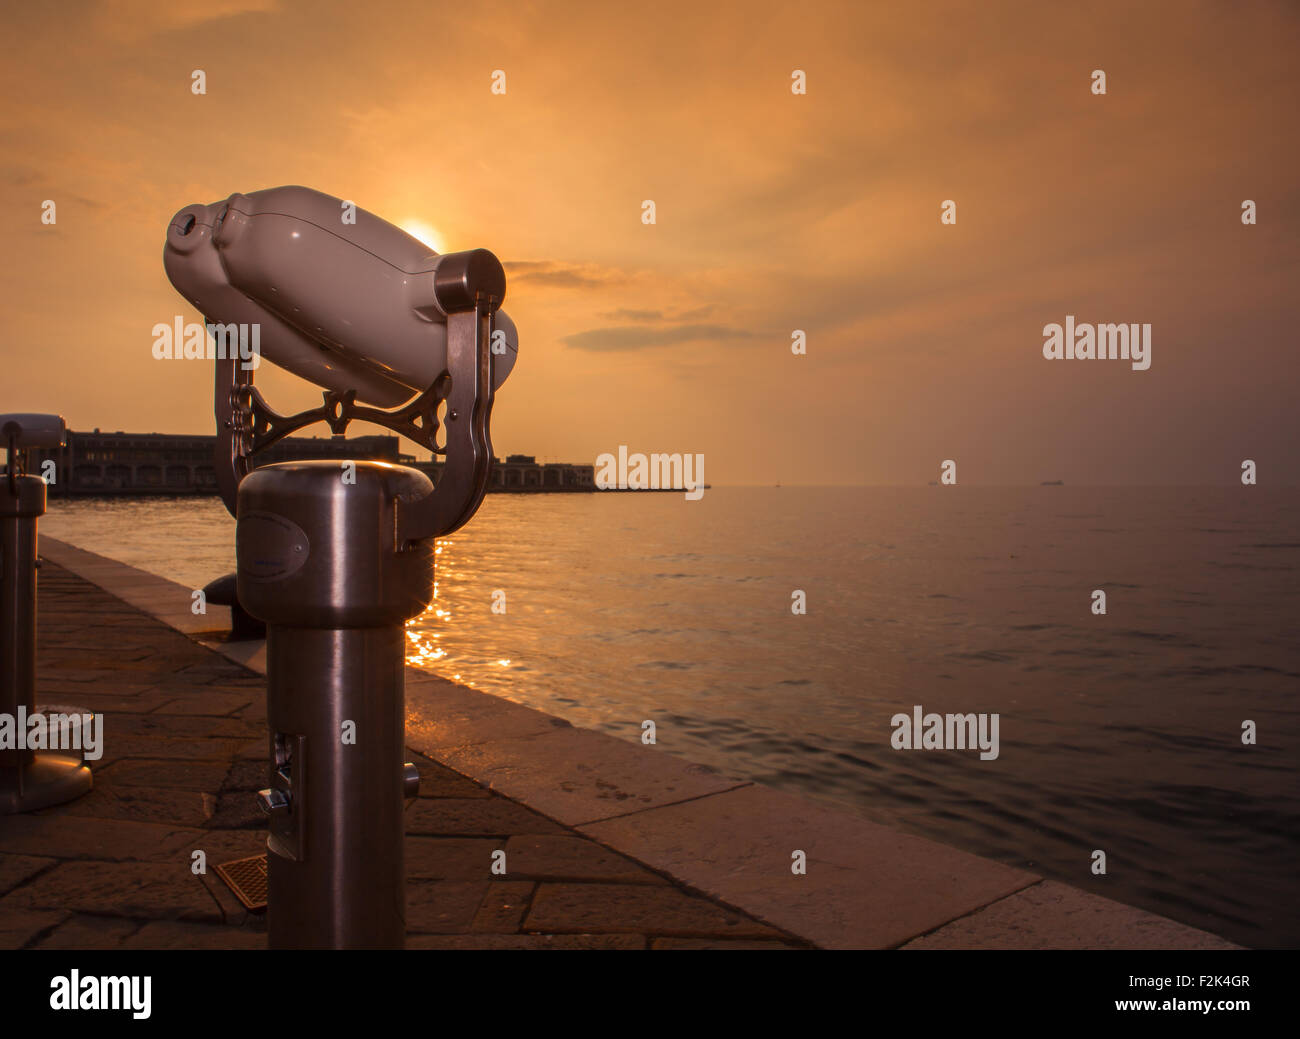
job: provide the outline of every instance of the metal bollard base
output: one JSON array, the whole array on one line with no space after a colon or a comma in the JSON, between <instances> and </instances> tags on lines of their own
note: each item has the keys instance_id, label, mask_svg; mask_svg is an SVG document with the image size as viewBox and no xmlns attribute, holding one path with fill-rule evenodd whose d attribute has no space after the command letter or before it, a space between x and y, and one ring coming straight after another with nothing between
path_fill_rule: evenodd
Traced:
<instances>
[{"instance_id":1,"label":"metal bollard base","mask_svg":"<svg viewBox=\"0 0 1300 1039\"><path fill-rule=\"evenodd\" d=\"M0 816L32 811L68 802L89 792L93 784L91 770L79 756L42 752L34 755L33 759L21 767L0 769Z\"/></svg>"},{"instance_id":2,"label":"metal bollard base","mask_svg":"<svg viewBox=\"0 0 1300 1039\"><path fill-rule=\"evenodd\" d=\"M23 714L30 716L36 708L37 521L46 509L46 484L40 476L20 475L11 436L7 477L0 482L0 716L7 716L12 723ZM0 751L0 817L58 805L80 797L92 788L91 772L80 754L7 748ZM36 416L17 416L22 419L40 418Z\"/></svg>"}]
</instances>

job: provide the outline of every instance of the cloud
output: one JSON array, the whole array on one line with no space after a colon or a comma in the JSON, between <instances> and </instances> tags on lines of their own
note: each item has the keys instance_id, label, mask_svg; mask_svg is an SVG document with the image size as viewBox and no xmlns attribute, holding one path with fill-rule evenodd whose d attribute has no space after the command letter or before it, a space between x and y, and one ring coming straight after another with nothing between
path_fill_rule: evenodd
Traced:
<instances>
[{"instance_id":1,"label":"cloud","mask_svg":"<svg viewBox=\"0 0 1300 1039\"><path fill-rule=\"evenodd\" d=\"M249 14L273 14L279 11L278 0L172 0L163 6L154 0L102 0L92 10L91 22L93 30L120 39L135 41L154 35L195 28L212 22Z\"/></svg>"},{"instance_id":2,"label":"cloud","mask_svg":"<svg viewBox=\"0 0 1300 1039\"><path fill-rule=\"evenodd\" d=\"M593 329L563 337L560 341L575 349L597 352L618 352L677 345L684 343L705 340L749 339L754 337L754 332L719 325L699 324L687 324L662 327L621 326Z\"/></svg>"},{"instance_id":3,"label":"cloud","mask_svg":"<svg viewBox=\"0 0 1300 1039\"><path fill-rule=\"evenodd\" d=\"M646 322L663 320L665 316L663 310L653 309L637 309L620 307L618 309L600 314L600 317L611 320L640 321Z\"/></svg>"},{"instance_id":4,"label":"cloud","mask_svg":"<svg viewBox=\"0 0 1300 1039\"><path fill-rule=\"evenodd\" d=\"M706 317L718 308L716 303L711 303L687 309L671 308L667 311L659 309L644 309L621 307L611 311L603 312L598 315L602 318L613 321L658 322L664 321L685 322L694 322Z\"/></svg>"},{"instance_id":5,"label":"cloud","mask_svg":"<svg viewBox=\"0 0 1300 1039\"><path fill-rule=\"evenodd\" d=\"M688 322L697 320L707 316L717 309L717 304L711 303L693 308L689 310L679 312L671 316L673 320Z\"/></svg>"},{"instance_id":6,"label":"cloud","mask_svg":"<svg viewBox=\"0 0 1300 1039\"><path fill-rule=\"evenodd\" d=\"M510 282L527 282L555 288L584 288L601 287L627 280L621 272L591 264L575 264L558 261L513 261L504 264Z\"/></svg>"}]
</instances>

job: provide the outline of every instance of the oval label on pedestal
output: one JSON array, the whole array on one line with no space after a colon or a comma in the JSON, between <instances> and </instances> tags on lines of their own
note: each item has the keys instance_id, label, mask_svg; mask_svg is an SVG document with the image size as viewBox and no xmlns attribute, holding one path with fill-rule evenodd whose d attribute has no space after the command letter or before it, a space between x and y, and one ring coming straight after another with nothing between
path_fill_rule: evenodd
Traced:
<instances>
[{"instance_id":1,"label":"oval label on pedestal","mask_svg":"<svg viewBox=\"0 0 1300 1039\"><path fill-rule=\"evenodd\" d=\"M269 512L255 511L239 516L236 529L236 552L237 566L240 576L257 581L275 581L295 574L305 563L311 551L306 533L297 524L283 516Z\"/></svg>"}]
</instances>

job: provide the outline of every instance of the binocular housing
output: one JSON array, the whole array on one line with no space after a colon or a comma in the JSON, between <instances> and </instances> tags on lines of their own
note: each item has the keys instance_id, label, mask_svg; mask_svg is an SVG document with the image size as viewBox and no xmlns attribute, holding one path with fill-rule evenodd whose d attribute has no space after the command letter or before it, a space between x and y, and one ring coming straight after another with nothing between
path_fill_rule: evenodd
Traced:
<instances>
[{"instance_id":1,"label":"binocular housing","mask_svg":"<svg viewBox=\"0 0 1300 1039\"><path fill-rule=\"evenodd\" d=\"M448 365L447 311L460 305L457 288L471 280L505 289L504 276L494 256L481 250L441 255L401 229L348 202L305 187L285 186L231 196L220 203L187 205L172 218L167 230L163 262L170 281L208 320L237 325L260 325L261 352L268 361L328 390L355 391L357 400L380 407L395 407L429 386ZM504 311L495 311L492 382L498 388L512 369L518 348L518 330Z\"/></svg>"},{"instance_id":2,"label":"binocular housing","mask_svg":"<svg viewBox=\"0 0 1300 1039\"><path fill-rule=\"evenodd\" d=\"M0 415L0 447L6 446L11 442L15 449L59 447L64 443L65 423L61 415L18 413Z\"/></svg>"}]
</instances>

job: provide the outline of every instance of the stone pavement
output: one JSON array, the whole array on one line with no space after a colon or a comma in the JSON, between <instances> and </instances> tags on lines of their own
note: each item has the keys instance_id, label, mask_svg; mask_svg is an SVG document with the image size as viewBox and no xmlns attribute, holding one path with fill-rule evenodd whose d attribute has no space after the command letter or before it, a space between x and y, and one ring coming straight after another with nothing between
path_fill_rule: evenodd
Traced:
<instances>
[{"instance_id":1,"label":"stone pavement","mask_svg":"<svg viewBox=\"0 0 1300 1039\"><path fill-rule=\"evenodd\" d=\"M103 758L92 763L94 791L78 801L28 815L0 817L0 948L260 948L266 945L265 916L248 913L214 872L214 865L264 852L265 826L253 793L267 783L263 678L44 558L39 577L38 704L82 707L104 714ZM422 755L410 752L422 775L421 795L407 807L408 948L800 948L809 943L688 888ZM490 875L491 854L506 850L509 876ZM198 851L206 856L206 875L191 870Z\"/></svg>"}]
</instances>

